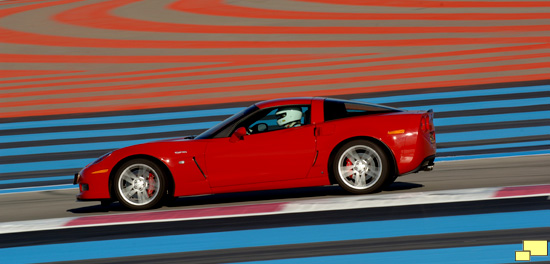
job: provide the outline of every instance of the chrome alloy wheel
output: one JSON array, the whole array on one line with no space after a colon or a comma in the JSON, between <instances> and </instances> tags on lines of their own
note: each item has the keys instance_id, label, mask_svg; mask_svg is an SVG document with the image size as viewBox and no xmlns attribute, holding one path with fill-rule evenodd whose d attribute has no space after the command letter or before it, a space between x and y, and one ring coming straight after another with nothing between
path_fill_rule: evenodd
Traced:
<instances>
[{"instance_id":1,"label":"chrome alloy wheel","mask_svg":"<svg viewBox=\"0 0 550 264\"><path fill-rule=\"evenodd\" d=\"M380 180L382 173L382 159L376 151L370 147L365 145L354 145L345 150L339 157L338 166L338 175L343 183L353 189L362 190L369 188L376 184Z\"/></svg>"},{"instance_id":2,"label":"chrome alloy wheel","mask_svg":"<svg viewBox=\"0 0 550 264\"><path fill-rule=\"evenodd\" d=\"M136 206L143 206L152 203L159 194L160 190L160 178L157 172L151 167L145 164L136 163L129 166L121 173L117 183L118 192L123 200L129 204Z\"/></svg>"}]
</instances>

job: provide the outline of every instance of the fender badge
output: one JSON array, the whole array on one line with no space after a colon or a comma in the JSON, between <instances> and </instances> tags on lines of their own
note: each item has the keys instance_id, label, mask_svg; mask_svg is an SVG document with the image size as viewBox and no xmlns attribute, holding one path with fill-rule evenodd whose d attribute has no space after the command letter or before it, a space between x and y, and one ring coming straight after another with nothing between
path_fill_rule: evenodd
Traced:
<instances>
[{"instance_id":1,"label":"fender badge","mask_svg":"<svg viewBox=\"0 0 550 264\"><path fill-rule=\"evenodd\" d=\"M175 154L183 154L187 153L187 151L175 151Z\"/></svg>"}]
</instances>

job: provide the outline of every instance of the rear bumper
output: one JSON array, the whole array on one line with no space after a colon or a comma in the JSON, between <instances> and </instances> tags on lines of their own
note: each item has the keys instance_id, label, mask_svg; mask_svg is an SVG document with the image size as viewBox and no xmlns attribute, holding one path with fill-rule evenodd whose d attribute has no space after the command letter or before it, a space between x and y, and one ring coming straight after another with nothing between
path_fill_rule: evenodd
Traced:
<instances>
[{"instance_id":1,"label":"rear bumper","mask_svg":"<svg viewBox=\"0 0 550 264\"><path fill-rule=\"evenodd\" d=\"M431 155L427 157L420 163L420 165L413 170L409 172L400 175L398 176L402 176L413 173L417 173L421 171L431 171L434 169L435 161L434 163L436 155Z\"/></svg>"},{"instance_id":2,"label":"rear bumper","mask_svg":"<svg viewBox=\"0 0 550 264\"><path fill-rule=\"evenodd\" d=\"M413 172L426 171L432 171L434 167L435 163L434 164L435 158L435 154L424 159L420 166L413 171Z\"/></svg>"}]
</instances>

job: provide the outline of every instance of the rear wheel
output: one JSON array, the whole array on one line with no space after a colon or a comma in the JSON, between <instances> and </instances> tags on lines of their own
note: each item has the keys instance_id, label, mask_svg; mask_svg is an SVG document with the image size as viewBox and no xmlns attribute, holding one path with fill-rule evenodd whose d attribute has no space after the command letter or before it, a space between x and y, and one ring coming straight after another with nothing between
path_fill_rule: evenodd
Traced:
<instances>
[{"instance_id":1,"label":"rear wheel","mask_svg":"<svg viewBox=\"0 0 550 264\"><path fill-rule=\"evenodd\" d=\"M118 170L114 180L114 188L116 196L121 204L128 208L138 210L148 209L157 206L163 198L163 196L166 192L166 181L163 171L155 163L145 159L135 159L124 163Z\"/></svg>"},{"instance_id":2,"label":"rear wheel","mask_svg":"<svg viewBox=\"0 0 550 264\"><path fill-rule=\"evenodd\" d=\"M340 186L347 191L354 194L363 194L375 192L382 188L389 176L389 167L388 158L383 150L377 145L370 141L364 140L354 140L343 145L336 154L333 161L333 175Z\"/></svg>"}]
</instances>

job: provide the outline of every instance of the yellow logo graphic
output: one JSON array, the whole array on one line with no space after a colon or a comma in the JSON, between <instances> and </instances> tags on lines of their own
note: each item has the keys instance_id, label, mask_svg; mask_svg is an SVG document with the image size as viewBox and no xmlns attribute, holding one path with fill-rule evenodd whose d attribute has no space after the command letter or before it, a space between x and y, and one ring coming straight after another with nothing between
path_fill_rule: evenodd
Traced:
<instances>
[{"instance_id":1,"label":"yellow logo graphic","mask_svg":"<svg viewBox=\"0 0 550 264\"><path fill-rule=\"evenodd\" d=\"M521 251L516 251L515 258L516 261L529 261L531 260L531 256L548 256L548 244L547 240L526 240L524 241L523 242L523 250Z\"/></svg>"}]
</instances>

